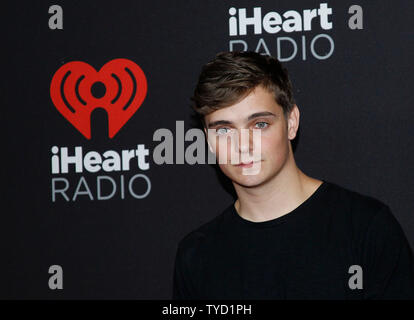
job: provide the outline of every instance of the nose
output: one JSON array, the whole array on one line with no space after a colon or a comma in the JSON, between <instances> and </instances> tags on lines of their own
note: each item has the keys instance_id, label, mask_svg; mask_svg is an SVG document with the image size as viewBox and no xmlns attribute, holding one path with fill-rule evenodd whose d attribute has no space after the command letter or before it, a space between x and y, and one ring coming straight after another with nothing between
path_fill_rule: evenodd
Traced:
<instances>
[{"instance_id":1,"label":"nose","mask_svg":"<svg viewBox=\"0 0 414 320\"><path fill-rule=\"evenodd\" d=\"M238 150L241 154L246 153L250 153L251 150L253 150L253 144L252 133L250 129L245 129L243 128L239 130L238 141L238 146L239 144Z\"/></svg>"}]
</instances>

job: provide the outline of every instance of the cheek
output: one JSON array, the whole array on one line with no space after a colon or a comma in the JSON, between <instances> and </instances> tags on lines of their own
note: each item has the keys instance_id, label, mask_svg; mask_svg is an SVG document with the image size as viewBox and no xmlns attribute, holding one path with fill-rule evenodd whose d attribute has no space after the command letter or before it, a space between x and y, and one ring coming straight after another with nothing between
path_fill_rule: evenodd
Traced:
<instances>
[{"instance_id":1,"label":"cheek","mask_svg":"<svg viewBox=\"0 0 414 320\"><path fill-rule=\"evenodd\" d=\"M284 154L288 148L288 141L287 134L282 129L278 129L264 133L261 138L261 148L262 154L270 158L278 158Z\"/></svg>"},{"instance_id":2,"label":"cheek","mask_svg":"<svg viewBox=\"0 0 414 320\"><path fill-rule=\"evenodd\" d=\"M230 144L226 143L227 142L222 139L219 139L216 144L216 152L218 157L223 157L230 154L229 153Z\"/></svg>"},{"instance_id":3,"label":"cheek","mask_svg":"<svg viewBox=\"0 0 414 320\"><path fill-rule=\"evenodd\" d=\"M231 150L235 148L231 141L231 137L227 137L227 138L222 137L220 138L211 138L210 142L211 146L214 151L215 152L217 161L219 161L219 159L222 159L222 161L226 161L226 158L229 162L230 161L232 152L233 151Z\"/></svg>"},{"instance_id":4,"label":"cheek","mask_svg":"<svg viewBox=\"0 0 414 320\"><path fill-rule=\"evenodd\" d=\"M263 137L262 140L262 149L265 150L278 150L284 146L286 141L282 137L274 136L272 137Z\"/></svg>"}]
</instances>

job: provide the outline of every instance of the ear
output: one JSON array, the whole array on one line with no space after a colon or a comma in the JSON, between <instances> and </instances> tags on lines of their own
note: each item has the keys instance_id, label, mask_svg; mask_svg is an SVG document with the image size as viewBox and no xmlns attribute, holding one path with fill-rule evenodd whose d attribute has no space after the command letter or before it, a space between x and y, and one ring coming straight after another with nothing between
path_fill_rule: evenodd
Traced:
<instances>
[{"instance_id":1,"label":"ear","mask_svg":"<svg viewBox=\"0 0 414 320\"><path fill-rule=\"evenodd\" d=\"M299 125L300 118L300 114L299 109L295 103L289 115L288 116L287 122L288 126L288 136L289 140L293 140L296 136Z\"/></svg>"},{"instance_id":2,"label":"ear","mask_svg":"<svg viewBox=\"0 0 414 320\"><path fill-rule=\"evenodd\" d=\"M208 135L207 130L204 126L203 129L205 133L207 143L209 147L210 152L214 154L213 148L211 147L208 137Z\"/></svg>"}]
</instances>

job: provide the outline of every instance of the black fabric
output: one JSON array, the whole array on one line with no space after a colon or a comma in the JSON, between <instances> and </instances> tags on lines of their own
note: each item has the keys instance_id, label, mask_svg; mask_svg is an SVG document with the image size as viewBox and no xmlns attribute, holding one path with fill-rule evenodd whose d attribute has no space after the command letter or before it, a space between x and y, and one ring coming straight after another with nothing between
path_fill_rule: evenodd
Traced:
<instances>
[{"instance_id":1,"label":"black fabric","mask_svg":"<svg viewBox=\"0 0 414 320\"><path fill-rule=\"evenodd\" d=\"M391 212L389 207L377 199L349 190L331 182L324 181L317 190L306 200L294 210L278 218L263 222L253 222L245 219L238 215L233 203L212 220L185 236L178 245L175 262L173 288L173 299L414 299L414 258L409 244L400 225ZM362 269L362 289L350 289L349 280L355 272L348 273L351 265L359 265Z\"/></svg>"}]
</instances>

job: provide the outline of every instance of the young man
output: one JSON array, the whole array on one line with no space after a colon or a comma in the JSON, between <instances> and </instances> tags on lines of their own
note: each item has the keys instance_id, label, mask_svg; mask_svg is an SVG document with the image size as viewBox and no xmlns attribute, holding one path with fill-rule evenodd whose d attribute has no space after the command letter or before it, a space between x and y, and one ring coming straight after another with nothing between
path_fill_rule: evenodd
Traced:
<instances>
[{"instance_id":1,"label":"young man","mask_svg":"<svg viewBox=\"0 0 414 320\"><path fill-rule=\"evenodd\" d=\"M301 171L296 165L291 145L299 126L299 110L294 101L291 84L287 72L275 58L252 52L222 52L204 66L192 99L195 111L201 116L210 150L215 153L220 169L231 180L238 199L212 220L185 236L178 245L174 270L173 299L414 299L414 260L412 251L402 229L387 205L375 199L344 188L332 182L312 178ZM256 129L260 131L259 141L250 135L248 139L240 139L236 147L219 138L234 135L239 136L243 129L252 132ZM254 157L254 144L260 142L260 157ZM257 174L246 174L245 170L260 165ZM232 162L231 155L239 156L244 161Z\"/></svg>"}]
</instances>

